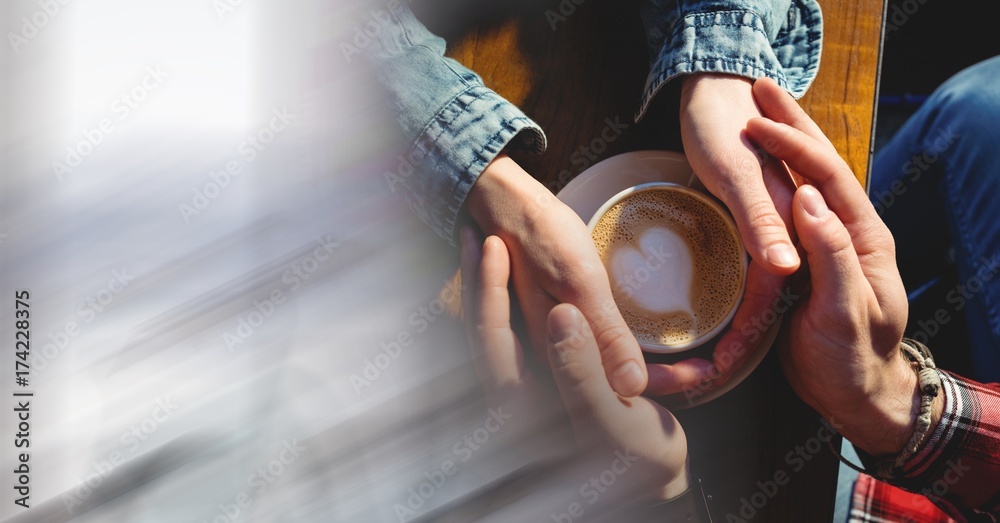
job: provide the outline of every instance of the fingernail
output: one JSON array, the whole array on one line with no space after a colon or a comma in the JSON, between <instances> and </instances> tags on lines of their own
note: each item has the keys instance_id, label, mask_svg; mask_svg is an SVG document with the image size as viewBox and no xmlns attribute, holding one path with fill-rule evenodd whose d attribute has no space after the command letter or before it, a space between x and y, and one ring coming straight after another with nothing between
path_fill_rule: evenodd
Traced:
<instances>
[{"instance_id":1,"label":"fingernail","mask_svg":"<svg viewBox=\"0 0 1000 523\"><path fill-rule=\"evenodd\" d=\"M766 252L766 257L769 262L775 265L783 267L790 267L795 265L798 261L796 252L789 246L783 243L779 243L768 248Z\"/></svg>"},{"instance_id":2,"label":"fingernail","mask_svg":"<svg viewBox=\"0 0 1000 523\"><path fill-rule=\"evenodd\" d=\"M548 334L549 338L552 343L559 343L573 338L579 336L581 329L580 325L581 321L579 312L574 308L568 308L565 311L552 316L548 324Z\"/></svg>"},{"instance_id":3,"label":"fingernail","mask_svg":"<svg viewBox=\"0 0 1000 523\"><path fill-rule=\"evenodd\" d=\"M805 185L800 189L801 193L800 197L804 210L810 215L817 218L823 217L830 211L819 191L811 186Z\"/></svg>"},{"instance_id":4,"label":"fingernail","mask_svg":"<svg viewBox=\"0 0 1000 523\"><path fill-rule=\"evenodd\" d=\"M631 395L638 394L642 385L642 374L639 365L634 361L630 360L618 368L613 374L612 379L614 389L621 394L626 395Z\"/></svg>"}]
</instances>

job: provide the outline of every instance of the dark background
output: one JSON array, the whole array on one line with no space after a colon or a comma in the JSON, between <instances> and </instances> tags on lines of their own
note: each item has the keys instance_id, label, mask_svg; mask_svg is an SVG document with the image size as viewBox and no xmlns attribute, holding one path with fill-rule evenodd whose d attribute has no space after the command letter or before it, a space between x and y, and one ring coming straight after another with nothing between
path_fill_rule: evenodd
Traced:
<instances>
[{"instance_id":1,"label":"dark background","mask_svg":"<svg viewBox=\"0 0 1000 523\"><path fill-rule=\"evenodd\" d=\"M957 2L941 0L891 0L888 4L878 111L876 129L876 144L882 144L916 108L921 100L952 75L969 66L1000 53L1000 3L986 0Z\"/></svg>"},{"instance_id":2,"label":"dark background","mask_svg":"<svg viewBox=\"0 0 1000 523\"><path fill-rule=\"evenodd\" d=\"M983 60L1000 54L1000 3L992 1L952 2L941 0L891 0L888 4L875 135L876 154L934 89L956 73ZM918 299L911 302L909 333L917 331L916 321L921 318L930 318L945 300L946 294L958 284L957 271L952 263L950 272L936 282ZM934 350L938 366L966 376L974 374L968 350ZM942 332L936 337L958 347L969 346L964 315L954 315L954 320L942 326ZM940 253L927 253L932 257Z\"/></svg>"}]
</instances>

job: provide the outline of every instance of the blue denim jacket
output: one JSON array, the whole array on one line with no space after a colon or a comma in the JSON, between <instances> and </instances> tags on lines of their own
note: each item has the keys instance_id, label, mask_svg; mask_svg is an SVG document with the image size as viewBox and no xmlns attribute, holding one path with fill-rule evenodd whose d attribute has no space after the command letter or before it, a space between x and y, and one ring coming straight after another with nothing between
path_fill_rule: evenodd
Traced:
<instances>
[{"instance_id":1,"label":"blue denim jacket","mask_svg":"<svg viewBox=\"0 0 1000 523\"><path fill-rule=\"evenodd\" d=\"M456 244L456 225L466 196L482 171L505 147L524 148L539 153L545 150L546 140L542 129L513 105L485 86L480 77L454 60L444 57L445 41L429 32L399 0L391 0L375 19L381 26L364 51L397 113L397 118L409 146L396 171L383 173L391 190L402 192L421 218L450 243ZM636 119L641 118L660 87L679 75L701 72L729 73L750 78L769 76L796 97L802 96L818 72L822 31L821 12L816 0L647 0L642 11L652 62Z\"/></svg>"}]
</instances>

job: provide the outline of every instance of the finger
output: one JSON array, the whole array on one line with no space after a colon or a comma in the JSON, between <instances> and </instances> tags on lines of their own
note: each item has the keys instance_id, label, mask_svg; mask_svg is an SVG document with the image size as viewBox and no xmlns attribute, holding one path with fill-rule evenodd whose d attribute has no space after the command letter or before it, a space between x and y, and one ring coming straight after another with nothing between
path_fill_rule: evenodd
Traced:
<instances>
[{"instance_id":1,"label":"finger","mask_svg":"<svg viewBox=\"0 0 1000 523\"><path fill-rule=\"evenodd\" d=\"M845 225L850 233L854 248L862 262L862 270L874 290L879 303L884 306L895 303L894 296L898 294L901 285L896 265L894 241L888 229L878 216L861 186L856 180L846 164L832 148L826 151L803 132L762 119L749 122L748 131L754 133L768 127L789 139L799 141L801 162L784 158L788 164L802 175L809 173L809 169L816 169L808 178L819 187L826 201ZM776 140L770 146L777 147L783 146Z\"/></svg>"},{"instance_id":2,"label":"finger","mask_svg":"<svg viewBox=\"0 0 1000 523\"><path fill-rule=\"evenodd\" d=\"M747 281L743 299L728 330L717 343L713 355L713 361L719 374L714 383L721 386L732 377L734 371L740 368L759 350L765 350L761 343L762 338L777 321L774 311L783 312L787 307L783 302L788 300L788 296L783 294L787 277L770 273L756 260L752 260L747 271ZM797 235L792 223L792 201L796 188L784 164L775 158L769 158L763 165L765 186L782 220L788 227L789 237L793 242L797 241Z\"/></svg>"},{"instance_id":3,"label":"finger","mask_svg":"<svg viewBox=\"0 0 1000 523\"><path fill-rule=\"evenodd\" d=\"M578 309L571 304L561 304L552 309L548 316L548 355L553 374L562 399L575 423L591 417L602 417L601 413L607 413L619 403L618 397L608 381L593 332Z\"/></svg>"},{"instance_id":4,"label":"finger","mask_svg":"<svg viewBox=\"0 0 1000 523\"><path fill-rule=\"evenodd\" d=\"M510 318L510 298L507 286L510 272L510 262L506 247L498 237L490 236L484 242L478 269L478 279L469 287L475 287L473 344L478 350L474 359L480 379L489 393L522 381L524 370L522 349L511 327Z\"/></svg>"},{"instance_id":5,"label":"finger","mask_svg":"<svg viewBox=\"0 0 1000 523\"><path fill-rule=\"evenodd\" d=\"M460 230L461 252L460 286L462 301L462 317L466 330L466 334L470 345L475 343L471 328L475 312L474 308L475 296L475 284L478 280L478 269L482 253L482 242L478 233L472 227L466 226Z\"/></svg>"},{"instance_id":6,"label":"finger","mask_svg":"<svg viewBox=\"0 0 1000 523\"><path fill-rule=\"evenodd\" d=\"M649 383L643 394L650 396L665 396L680 393L687 395L692 391L698 391L701 385L710 381L718 375L712 362L698 358L691 358L671 365L665 364L648 364ZM700 391L695 394L700 395Z\"/></svg>"},{"instance_id":7,"label":"finger","mask_svg":"<svg viewBox=\"0 0 1000 523\"><path fill-rule=\"evenodd\" d=\"M616 391L623 396L632 397L641 394L646 387L648 378L640 346L622 316L613 298L606 272L601 272L603 279L598 279L579 281L574 287L575 292L563 300L578 307L589 324L595 336L608 380Z\"/></svg>"},{"instance_id":8,"label":"finger","mask_svg":"<svg viewBox=\"0 0 1000 523\"><path fill-rule=\"evenodd\" d=\"M849 230L854 244L861 253L872 252L885 245L878 245L885 240L881 230L885 228L875 212L864 191L847 165L836 152L825 147L804 133L787 125L762 118L754 118L748 123L747 130L753 139L764 147L767 152L784 161L790 168L816 186L830 207Z\"/></svg>"},{"instance_id":9,"label":"finger","mask_svg":"<svg viewBox=\"0 0 1000 523\"><path fill-rule=\"evenodd\" d=\"M807 257L811 273L812 296L820 300L825 310L850 312L856 310L857 294L867 289L871 294L871 288L865 277L852 242L850 234L835 212L828 207L822 194L813 186L805 185L797 190L793 205L794 222Z\"/></svg>"},{"instance_id":10,"label":"finger","mask_svg":"<svg viewBox=\"0 0 1000 523\"><path fill-rule=\"evenodd\" d=\"M786 226L786 230L793 245L797 240L796 230L792 226L792 200L797 186L790 175L789 171L782 161L776 158L770 157L764 162L762 169L764 182L769 198L773 202L782 221Z\"/></svg>"},{"instance_id":11,"label":"finger","mask_svg":"<svg viewBox=\"0 0 1000 523\"><path fill-rule=\"evenodd\" d=\"M831 150L835 150L833 145L822 131L791 96L773 80L766 77L762 77L754 82L752 90L755 101L764 116L774 121L786 124L801 131L816 140L825 145Z\"/></svg>"},{"instance_id":12,"label":"finger","mask_svg":"<svg viewBox=\"0 0 1000 523\"><path fill-rule=\"evenodd\" d=\"M544 367L548 366L547 346L548 340L546 332L548 312L560 302L539 286L538 282L523 272L518 273L516 264L512 269L517 303L530 344L530 349L535 356L536 362Z\"/></svg>"},{"instance_id":13,"label":"finger","mask_svg":"<svg viewBox=\"0 0 1000 523\"><path fill-rule=\"evenodd\" d=\"M763 178L764 174L758 158L748 149L740 153L749 155L749 160L740 164L747 166L740 171L726 175L732 186L718 191L718 195L726 205L734 217L744 246L751 256L770 272L785 275L792 273L798 268L800 260L791 240L786 226L769 195Z\"/></svg>"}]
</instances>

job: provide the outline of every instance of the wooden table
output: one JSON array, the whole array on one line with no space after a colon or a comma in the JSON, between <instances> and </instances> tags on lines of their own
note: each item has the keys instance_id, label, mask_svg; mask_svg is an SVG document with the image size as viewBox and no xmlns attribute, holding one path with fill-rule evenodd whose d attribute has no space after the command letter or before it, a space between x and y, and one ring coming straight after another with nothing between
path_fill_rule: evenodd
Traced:
<instances>
[{"instance_id":1,"label":"wooden table","mask_svg":"<svg viewBox=\"0 0 1000 523\"><path fill-rule=\"evenodd\" d=\"M555 190L596 161L628 151L644 149L680 150L676 81L662 93L643 123L632 124L649 63L636 1L571 3L576 11L553 24L544 11L558 11L559 1L551 0L491 16L463 29L432 28L449 34L449 55L481 74L486 84L517 105L546 130L550 142L546 155L516 159L539 179ZM817 448L821 417L797 399L788 386L773 352L750 378L726 396L700 408L678 414L688 435L693 466L713 498L713 512L717 521L830 521L834 507L837 461L826 447ZM820 73L802 104L840 151L864 185L870 163L874 113L885 3L881 0L824 2L824 40ZM573 154L599 136L609 118L629 125L622 135L592 160ZM771 490L769 481L788 475L788 483Z\"/></svg>"}]
</instances>

